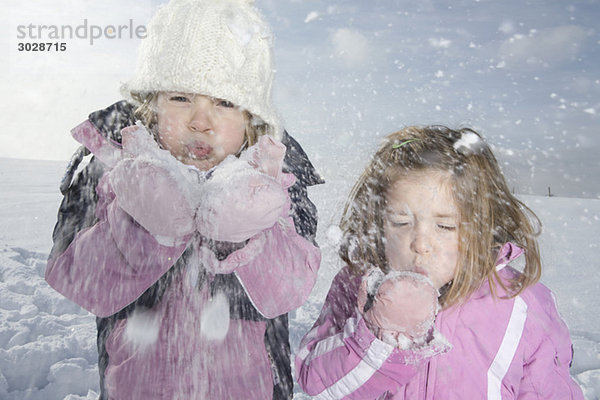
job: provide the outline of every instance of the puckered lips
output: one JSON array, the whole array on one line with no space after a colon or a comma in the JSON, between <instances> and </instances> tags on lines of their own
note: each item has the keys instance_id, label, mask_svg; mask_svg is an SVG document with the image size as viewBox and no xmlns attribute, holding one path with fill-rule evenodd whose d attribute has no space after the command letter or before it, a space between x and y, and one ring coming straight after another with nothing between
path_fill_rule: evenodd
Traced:
<instances>
[{"instance_id":1,"label":"puckered lips","mask_svg":"<svg viewBox=\"0 0 600 400\"><path fill-rule=\"evenodd\" d=\"M212 152L213 148L209 145L201 141L197 141L186 146L191 156L196 159L200 160L204 159Z\"/></svg>"}]
</instances>

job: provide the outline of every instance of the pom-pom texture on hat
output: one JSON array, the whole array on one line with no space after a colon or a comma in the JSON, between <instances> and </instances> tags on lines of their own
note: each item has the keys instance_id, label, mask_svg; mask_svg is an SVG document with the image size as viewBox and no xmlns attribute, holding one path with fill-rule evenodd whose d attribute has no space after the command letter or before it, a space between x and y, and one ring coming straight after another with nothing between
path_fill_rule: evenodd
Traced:
<instances>
[{"instance_id":1,"label":"pom-pom texture on hat","mask_svg":"<svg viewBox=\"0 0 600 400\"><path fill-rule=\"evenodd\" d=\"M196 93L226 100L249 111L253 115L260 118L270 126L270 134L279 138L281 133L278 116L272 104L271 93L273 78L272 47L272 35L269 27L253 5L253 0L173 0L159 9L148 25L148 36L142 40L139 50L135 77L121 88L122 94L131 99L132 92L139 94L162 91L176 91L188 93Z\"/></svg>"}]
</instances>

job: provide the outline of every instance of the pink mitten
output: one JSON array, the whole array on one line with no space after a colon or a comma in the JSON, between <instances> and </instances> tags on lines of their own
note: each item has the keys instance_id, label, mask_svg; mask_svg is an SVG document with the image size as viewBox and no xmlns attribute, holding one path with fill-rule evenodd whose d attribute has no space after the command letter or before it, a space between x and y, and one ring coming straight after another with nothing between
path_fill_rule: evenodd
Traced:
<instances>
[{"instance_id":1,"label":"pink mitten","mask_svg":"<svg viewBox=\"0 0 600 400\"><path fill-rule=\"evenodd\" d=\"M123 152L125 156L131 157L146 156L152 157L153 156L164 157L168 151L161 149L155 140L152 135L139 120L135 125L127 127L121 130Z\"/></svg>"},{"instance_id":2,"label":"pink mitten","mask_svg":"<svg viewBox=\"0 0 600 400\"><path fill-rule=\"evenodd\" d=\"M241 154L240 159L247 161L252 167L265 174L272 177L277 181L281 181L283 160L285 155L286 147L281 143L269 136L265 135L260 137L255 145L249 148Z\"/></svg>"},{"instance_id":3,"label":"pink mitten","mask_svg":"<svg viewBox=\"0 0 600 400\"><path fill-rule=\"evenodd\" d=\"M438 302L438 292L432 285L430 280L423 275L407 271L394 271L385 275L379 270L373 270L364 278L359 290L358 305L367 325L371 328L379 339L393 338L400 342L401 339L418 340L426 336L432 327L439 307Z\"/></svg>"},{"instance_id":4,"label":"pink mitten","mask_svg":"<svg viewBox=\"0 0 600 400\"><path fill-rule=\"evenodd\" d=\"M118 162L108 174L109 181L116 196L117 204L142 226L156 237L181 238L194 232L194 219L196 204L201 188L202 179L198 173L175 159L168 151L160 149L142 125L123 129L123 147L125 158Z\"/></svg>"},{"instance_id":5,"label":"pink mitten","mask_svg":"<svg viewBox=\"0 0 600 400\"><path fill-rule=\"evenodd\" d=\"M243 160L235 159L220 165L209 180L205 183L199 207L196 216L196 228L202 235L215 240L234 242L241 242L274 225L283 214L288 203L287 198L287 192L281 184L273 178L256 170Z\"/></svg>"},{"instance_id":6,"label":"pink mitten","mask_svg":"<svg viewBox=\"0 0 600 400\"><path fill-rule=\"evenodd\" d=\"M265 136L260 138L258 143L250 148L237 159L231 155L214 169L211 176L204 185L204 189L196 216L196 228L204 236L218 241L241 242L274 225L282 216L286 216L290 206L287 189L295 180L294 175L281 173L285 147L271 138Z\"/></svg>"},{"instance_id":7,"label":"pink mitten","mask_svg":"<svg viewBox=\"0 0 600 400\"><path fill-rule=\"evenodd\" d=\"M228 274L233 272L240 267L249 264L258 255L262 252L266 241L265 235L255 235L241 248L231 253L223 260L219 261L214 252L206 246L200 246L198 250L198 255L200 259L200 262L209 273L214 274Z\"/></svg>"}]
</instances>

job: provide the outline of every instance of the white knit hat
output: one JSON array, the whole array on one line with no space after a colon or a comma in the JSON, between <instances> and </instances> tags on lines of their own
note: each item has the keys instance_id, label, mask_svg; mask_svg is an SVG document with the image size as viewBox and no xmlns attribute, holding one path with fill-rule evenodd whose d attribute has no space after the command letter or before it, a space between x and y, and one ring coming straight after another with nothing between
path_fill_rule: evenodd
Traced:
<instances>
[{"instance_id":1,"label":"white knit hat","mask_svg":"<svg viewBox=\"0 0 600 400\"><path fill-rule=\"evenodd\" d=\"M159 9L148 25L148 35L140 44L135 77L121 88L122 95L130 99L133 92L138 94L161 91L176 91L201 94L226 100L249 111L253 115L260 118L270 126L270 134L280 139L281 129L278 115L272 104L271 91L274 71L272 61L272 34L267 24L253 5L254 0L173 0Z\"/></svg>"}]
</instances>

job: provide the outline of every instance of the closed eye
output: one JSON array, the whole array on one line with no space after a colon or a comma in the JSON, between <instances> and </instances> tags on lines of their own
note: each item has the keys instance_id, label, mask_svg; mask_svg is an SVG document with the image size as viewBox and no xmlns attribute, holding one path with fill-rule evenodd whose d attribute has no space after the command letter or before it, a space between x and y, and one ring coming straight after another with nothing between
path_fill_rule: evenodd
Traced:
<instances>
[{"instance_id":1,"label":"closed eye","mask_svg":"<svg viewBox=\"0 0 600 400\"><path fill-rule=\"evenodd\" d=\"M410 225L410 222L408 221L396 221L390 220L389 223L394 227L404 227Z\"/></svg>"},{"instance_id":2,"label":"closed eye","mask_svg":"<svg viewBox=\"0 0 600 400\"><path fill-rule=\"evenodd\" d=\"M439 224L437 225L439 229L447 231L454 231L456 230L456 226L452 225L443 224Z\"/></svg>"}]
</instances>

